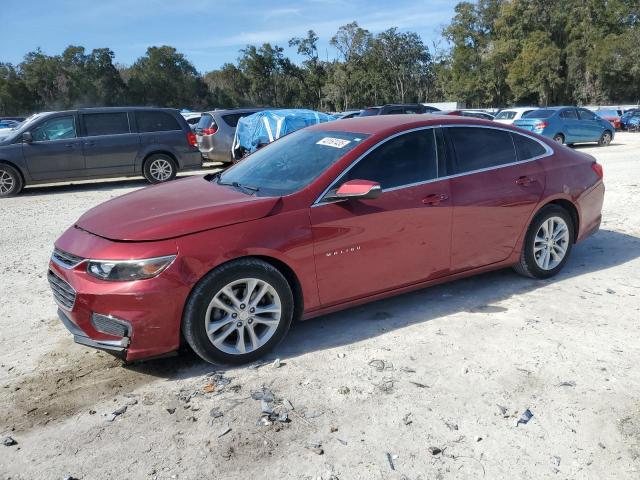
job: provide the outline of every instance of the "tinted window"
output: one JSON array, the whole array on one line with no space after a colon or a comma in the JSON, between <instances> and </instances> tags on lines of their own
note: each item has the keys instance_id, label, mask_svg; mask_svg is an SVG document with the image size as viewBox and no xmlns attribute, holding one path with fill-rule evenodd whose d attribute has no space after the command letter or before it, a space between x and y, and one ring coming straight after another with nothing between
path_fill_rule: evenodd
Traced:
<instances>
[{"instance_id":1,"label":"tinted window","mask_svg":"<svg viewBox=\"0 0 640 480\"><path fill-rule=\"evenodd\" d=\"M526 160L546 154L546 150L541 144L534 140L525 136L513 133L512 135L513 139L518 155L518 159L521 161Z\"/></svg>"},{"instance_id":2,"label":"tinted window","mask_svg":"<svg viewBox=\"0 0 640 480\"><path fill-rule=\"evenodd\" d=\"M512 119L516 116L516 112L514 111L508 111L504 110L504 111L499 112L495 118L498 119Z\"/></svg>"},{"instance_id":3,"label":"tinted window","mask_svg":"<svg viewBox=\"0 0 640 480\"><path fill-rule=\"evenodd\" d=\"M359 116L367 116L378 115L379 113L380 107L372 107L374 108L369 108L365 109L360 112Z\"/></svg>"},{"instance_id":4,"label":"tinted window","mask_svg":"<svg viewBox=\"0 0 640 480\"><path fill-rule=\"evenodd\" d=\"M455 127L447 130L454 147L456 155L456 165L454 169L454 173L462 173L500 165L514 162L517 160L511 135L506 131L489 128Z\"/></svg>"},{"instance_id":5,"label":"tinted window","mask_svg":"<svg viewBox=\"0 0 640 480\"><path fill-rule=\"evenodd\" d=\"M253 153L220 175L219 181L225 183L237 182L241 184L259 188L256 194L261 196L286 195L293 193L305 187L339 159L362 142L368 135L359 133L322 131L302 129L285 136Z\"/></svg>"},{"instance_id":6,"label":"tinted window","mask_svg":"<svg viewBox=\"0 0 640 480\"><path fill-rule=\"evenodd\" d=\"M526 113L521 117L525 118L548 118L552 116L556 113L556 110L548 109L537 109L539 110L534 110Z\"/></svg>"},{"instance_id":7,"label":"tinted window","mask_svg":"<svg viewBox=\"0 0 640 480\"><path fill-rule=\"evenodd\" d=\"M116 113L108 113L82 114L83 119L87 136L93 136L117 134L129 133L129 124L127 114L126 112L118 112Z\"/></svg>"},{"instance_id":8,"label":"tinted window","mask_svg":"<svg viewBox=\"0 0 640 480\"><path fill-rule=\"evenodd\" d=\"M388 115L397 114L404 114L405 112L404 108L400 107L395 107L387 110L384 113Z\"/></svg>"},{"instance_id":9,"label":"tinted window","mask_svg":"<svg viewBox=\"0 0 640 480\"><path fill-rule=\"evenodd\" d=\"M434 129L426 129L401 135L384 143L360 161L343 177L343 181L356 179L369 180L380 183L383 189L396 187L433 179L437 177L437 161Z\"/></svg>"},{"instance_id":10,"label":"tinted window","mask_svg":"<svg viewBox=\"0 0 640 480\"><path fill-rule=\"evenodd\" d=\"M562 118L569 119L576 119L578 118L575 110L571 109L567 109L569 110L564 110L560 113L560 117Z\"/></svg>"},{"instance_id":11,"label":"tinted window","mask_svg":"<svg viewBox=\"0 0 640 480\"><path fill-rule=\"evenodd\" d=\"M598 115L602 117L607 116L620 116L620 114L615 110L599 110L595 113Z\"/></svg>"},{"instance_id":12,"label":"tinted window","mask_svg":"<svg viewBox=\"0 0 640 480\"><path fill-rule=\"evenodd\" d=\"M238 113L225 115L222 117L226 124L231 127L233 128L237 127L237 126L239 119L252 114L252 112L245 112L241 113Z\"/></svg>"},{"instance_id":13,"label":"tinted window","mask_svg":"<svg viewBox=\"0 0 640 480\"><path fill-rule=\"evenodd\" d=\"M596 115L592 112L587 110L581 109L579 111L578 109L579 118L582 120L592 120L596 119Z\"/></svg>"},{"instance_id":14,"label":"tinted window","mask_svg":"<svg viewBox=\"0 0 640 480\"><path fill-rule=\"evenodd\" d=\"M410 107L405 107L404 112L404 113L409 114L419 114L423 112L425 110L424 109L418 106L408 106Z\"/></svg>"},{"instance_id":15,"label":"tinted window","mask_svg":"<svg viewBox=\"0 0 640 480\"><path fill-rule=\"evenodd\" d=\"M58 117L44 121L32 131L32 136L34 141L41 141L65 139L75 138L76 134L74 118L73 116L65 116L61 117Z\"/></svg>"},{"instance_id":16,"label":"tinted window","mask_svg":"<svg viewBox=\"0 0 640 480\"><path fill-rule=\"evenodd\" d=\"M182 130L176 119L168 113L159 111L137 111L136 116L139 132L148 132L165 131Z\"/></svg>"}]
</instances>

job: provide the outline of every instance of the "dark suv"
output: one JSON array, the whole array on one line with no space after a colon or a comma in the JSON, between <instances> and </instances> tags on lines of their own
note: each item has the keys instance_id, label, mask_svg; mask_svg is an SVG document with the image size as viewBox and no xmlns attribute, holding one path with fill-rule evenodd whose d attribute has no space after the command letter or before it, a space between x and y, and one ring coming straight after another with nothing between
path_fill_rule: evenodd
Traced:
<instances>
[{"instance_id":1,"label":"dark suv","mask_svg":"<svg viewBox=\"0 0 640 480\"><path fill-rule=\"evenodd\" d=\"M159 183L173 179L179 170L201 168L202 162L195 136L178 110L162 108L134 107L110 108L93 108L36 114L28 118L16 128L0 136L0 197L18 195L24 185L53 182L107 177L143 175L150 183Z\"/></svg>"},{"instance_id":2,"label":"dark suv","mask_svg":"<svg viewBox=\"0 0 640 480\"><path fill-rule=\"evenodd\" d=\"M362 117L367 116L401 114L419 114L430 113L440 111L437 108L420 104L387 104L387 105L371 107L363 109L358 116Z\"/></svg>"}]
</instances>

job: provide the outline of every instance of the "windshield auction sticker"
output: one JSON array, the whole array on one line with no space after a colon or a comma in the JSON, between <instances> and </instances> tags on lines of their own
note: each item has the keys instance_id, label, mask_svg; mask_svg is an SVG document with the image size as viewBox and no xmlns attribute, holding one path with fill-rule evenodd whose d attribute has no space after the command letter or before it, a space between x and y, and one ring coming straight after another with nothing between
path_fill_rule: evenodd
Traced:
<instances>
[{"instance_id":1,"label":"windshield auction sticker","mask_svg":"<svg viewBox=\"0 0 640 480\"><path fill-rule=\"evenodd\" d=\"M328 146L336 148L342 148L351 143L351 142L352 141L343 139L330 137L325 137L318 141L317 144L320 145Z\"/></svg>"}]
</instances>

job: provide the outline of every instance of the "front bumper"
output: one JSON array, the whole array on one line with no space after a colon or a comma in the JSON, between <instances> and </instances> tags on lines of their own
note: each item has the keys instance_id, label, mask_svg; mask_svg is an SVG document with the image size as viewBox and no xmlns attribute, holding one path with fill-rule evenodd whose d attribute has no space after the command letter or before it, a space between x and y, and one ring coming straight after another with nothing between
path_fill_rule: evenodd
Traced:
<instances>
[{"instance_id":1,"label":"front bumper","mask_svg":"<svg viewBox=\"0 0 640 480\"><path fill-rule=\"evenodd\" d=\"M52 286L55 300L60 310L60 320L73 335L77 343L111 352L129 361L164 355L177 350L180 345L180 329L183 307L190 290L188 274L180 261L176 261L158 276L150 279L125 282L109 282L98 279L86 273L86 262L82 259L93 258L149 258L175 252L177 247L173 241L129 243L113 242L72 227L56 242L56 248L65 252L72 252L81 263L69 266L53 259L49 264L49 281L56 280L56 284Z\"/></svg>"},{"instance_id":2,"label":"front bumper","mask_svg":"<svg viewBox=\"0 0 640 480\"><path fill-rule=\"evenodd\" d=\"M60 307L58 310L58 316L63 324L73 335L75 343L106 351L120 358L126 359L127 353L127 348L130 342L129 337L124 337L119 340L93 340L72 321Z\"/></svg>"}]
</instances>

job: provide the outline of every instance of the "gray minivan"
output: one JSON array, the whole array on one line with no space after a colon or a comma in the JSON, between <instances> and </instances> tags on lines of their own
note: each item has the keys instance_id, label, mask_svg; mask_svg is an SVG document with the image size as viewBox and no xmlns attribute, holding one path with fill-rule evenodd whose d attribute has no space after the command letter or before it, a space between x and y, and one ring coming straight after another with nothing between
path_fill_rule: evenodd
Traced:
<instances>
[{"instance_id":1,"label":"gray minivan","mask_svg":"<svg viewBox=\"0 0 640 480\"><path fill-rule=\"evenodd\" d=\"M110 107L39 113L28 118L16 128L0 136L0 197L16 195L21 191L24 185L95 178L143 175L150 183L159 183L173 179L180 170L202 168L202 159L197 147L195 136L178 110L165 108L135 107Z\"/></svg>"}]
</instances>

